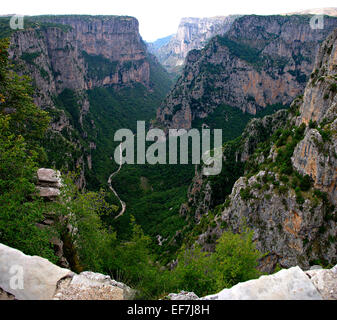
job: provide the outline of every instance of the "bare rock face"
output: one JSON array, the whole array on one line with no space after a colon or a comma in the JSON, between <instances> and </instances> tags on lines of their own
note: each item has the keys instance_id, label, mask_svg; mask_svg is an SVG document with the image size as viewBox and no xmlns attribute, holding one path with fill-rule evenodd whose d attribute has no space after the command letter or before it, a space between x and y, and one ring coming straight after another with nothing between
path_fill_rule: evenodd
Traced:
<instances>
[{"instance_id":1,"label":"bare rock face","mask_svg":"<svg viewBox=\"0 0 337 320\"><path fill-rule=\"evenodd\" d=\"M83 272L78 275L67 269L61 268L55 265L43 258L36 256L29 256L16 249L0 244L0 299L37 300L118 300L133 299L135 291L123 284L113 280L108 276L91 272Z\"/></svg>"},{"instance_id":2,"label":"bare rock face","mask_svg":"<svg viewBox=\"0 0 337 320\"><path fill-rule=\"evenodd\" d=\"M37 187L39 191L40 196L48 200L55 200L60 194L60 188L62 185L60 176L60 172L52 169L40 168L37 172L37 176L38 180Z\"/></svg>"},{"instance_id":3,"label":"bare rock face","mask_svg":"<svg viewBox=\"0 0 337 320\"><path fill-rule=\"evenodd\" d=\"M159 60L169 72L179 72L182 68L186 57L189 51L202 48L206 45L207 41L216 35L221 34L225 34L229 29L231 25L238 16L217 16L219 17L203 18L182 18L177 31L176 35L173 36L168 43L160 48L156 54Z\"/></svg>"},{"instance_id":4,"label":"bare rock face","mask_svg":"<svg viewBox=\"0 0 337 320\"><path fill-rule=\"evenodd\" d=\"M254 152L258 144L263 142L278 129L283 128L288 120L288 114L286 110L280 110L272 115L261 118L252 119L247 125L242 135L241 141L239 145L235 146L230 145L225 147L223 153L223 165L226 166L226 162L231 158L238 163L238 166L248 159ZM202 170L197 170L192 182L188 190L188 203L183 205L181 208L181 214L188 211L192 208L195 208L194 213L195 220L199 222L202 216L211 208L225 201L226 194L220 195L212 188L212 184L207 177L203 176ZM230 181L226 175L221 173L222 178L225 184L230 185L234 185L235 181Z\"/></svg>"},{"instance_id":5,"label":"bare rock face","mask_svg":"<svg viewBox=\"0 0 337 320\"><path fill-rule=\"evenodd\" d=\"M300 107L300 115L297 120L297 124L305 123L306 124L314 123L318 128L307 130L305 137L296 147L292 161L294 167L303 174L309 175L313 180L316 188L328 193L329 197L333 204L337 205L337 30L328 37L319 50L313 72L304 92L303 102Z\"/></svg>"},{"instance_id":6,"label":"bare rock face","mask_svg":"<svg viewBox=\"0 0 337 320\"><path fill-rule=\"evenodd\" d=\"M228 199L230 205L222 210L221 215L215 219L216 227L210 228L200 235L198 241L206 250L213 250L215 244L207 241L210 237L219 238L225 226L234 232L239 232L244 220L254 232L254 239L258 250L269 255L260 260L260 269L266 272L272 272L277 263L282 267L287 268L297 265L308 270L311 261L322 259L332 264L337 258L335 243L328 240L337 236L335 221L325 221L325 207L322 202L315 205L307 198L302 205L297 203L295 191L290 190L283 194L277 191L280 190L272 184L266 189L259 189L254 186L263 183L264 175L268 175L275 181L279 181L279 176L261 171L257 174L248 179L242 177L236 182ZM244 195L249 189L249 196ZM279 182L282 190L283 182Z\"/></svg>"},{"instance_id":7,"label":"bare rock face","mask_svg":"<svg viewBox=\"0 0 337 320\"><path fill-rule=\"evenodd\" d=\"M277 136L271 137L273 131L261 125L261 120L254 121L261 130L253 130L250 122L235 149L232 143L224 146L223 167L227 175L219 176L215 183L204 177L196 176L189 193L189 206L197 221L202 217L207 218L211 214L206 227L199 231L198 243L206 250L214 250L216 240L226 229L236 233L240 232L241 226L245 224L254 231L254 241L261 252L269 254L260 261L260 269L265 272L272 273L278 263L281 267L288 268L296 265L307 270L312 264L335 265L337 260L336 242L337 238L336 182L337 178L337 110L336 106L337 76L336 53L337 31L334 31L321 45L311 78L305 89L304 97L295 99L290 108L286 120L280 117L279 128L284 132L288 131L291 142L281 143ZM245 169L237 170L236 182L229 179L240 160L244 162ZM251 142L265 142L259 149L255 144ZM283 152L288 149L287 158ZM265 140L259 140L264 135Z\"/></svg>"},{"instance_id":8,"label":"bare rock face","mask_svg":"<svg viewBox=\"0 0 337 320\"><path fill-rule=\"evenodd\" d=\"M84 90L96 86L116 84L128 84L132 82L140 82L147 86L149 82L149 64L146 58L147 51L139 33L139 27L137 19L130 17L107 16L103 17L87 16L52 16L48 17L40 17L38 21L63 25L63 28L53 27L30 29L14 33L11 39L11 47L10 56L16 59L24 60L27 53L34 55L29 67L38 80L37 86L44 92L59 93L66 88L77 90ZM94 71L93 61L99 63ZM104 71L98 69L106 64Z\"/></svg>"},{"instance_id":9,"label":"bare rock face","mask_svg":"<svg viewBox=\"0 0 337 320\"><path fill-rule=\"evenodd\" d=\"M312 71L316 54L320 44L337 26L337 19L333 17L325 17L323 30L312 30L310 26L310 16L244 16L235 20L225 36L216 36L201 50L191 50L186 58L186 64L180 78L157 112L157 122L167 128L191 128L192 121L197 118L202 118L213 112L218 105L225 104L239 108L245 112L253 114L269 105L278 104L290 104L295 97L303 93L307 79Z\"/></svg>"},{"instance_id":10,"label":"bare rock face","mask_svg":"<svg viewBox=\"0 0 337 320\"><path fill-rule=\"evenodd\" d=\"M92 169L92 165L89 161L92 151L79 137L86 139L89 131L93 130L95 135L96 128L93 119L90 126L85 125L88 120L90 111L89 99L86 90L97 87L112 86L117 89L127 86L142 84L151 91L150 70L150 59L146 46L140 37L138 21L134 17L104 16L83 16L72 15L68 16L48 16L30 17L34 23L32 27L17 31L13 33L10 40L9 55L19 73L28 75L33 79L35 91L34 102L43 109L49 111L52 118L50 129L46 135L46 152L50 155L54 153L53 146L53 141L57 141L67 152L58 164L50 160L51 165L67 167L70 171L78 168L80 174L76 183L79 188L86 187L85 172ZM70 115L55 100L65 92L72 96L77 105L76 116ZM55 196L54 190L43 190L44 196Z\"/></svg>"},{"instance_id":11,"label":"bare rock face","mask_svg":"<svg viewBox=\"0 0 337 320\"><path fill-rule=\"evenodd\" d=\"M337 151L337 137L335 133L332 137L332 141L325 142L317 129L310 129L307 133L304 139L300 142L296 148L292 159L294 167L300 172L305 175L309 175L314 181L315 187L327 193L332 203L337 204L337 157L336 159Z\"/></svg>"}]
</instances>

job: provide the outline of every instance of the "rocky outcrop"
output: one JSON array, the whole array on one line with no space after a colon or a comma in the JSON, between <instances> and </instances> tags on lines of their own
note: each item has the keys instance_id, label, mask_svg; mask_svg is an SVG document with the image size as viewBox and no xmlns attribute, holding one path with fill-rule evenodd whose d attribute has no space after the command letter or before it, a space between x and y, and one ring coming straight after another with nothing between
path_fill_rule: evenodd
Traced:
<instances>
[{"instance_id":1,"label":"rocky outcrop","mask_svg":"<svg viewBox=\"0 0 337 320\"><path fill-rule=\"evenodd\" d=\"M250 178L242 177L236 182L228 199L229 206L222 210L220 217L215 218L216 228L209 227L207 231L199 236L198 241L207 250L212 250L215 244L206 242L209 237L219 238L224 229L228 228L234 232L240 232L242 224L246 223L254 232L254 239L258 251L269 254L260 261L260 269L266 272L272 272L278 263L282 267L287 268L297 265L303 268L308 269L313 261L325 261L330 264L337 260L336 243L337 236L336 221L327 218L326 207L323 202L314 203L313 199L309 197L302 203L298 203L296 193L280 180L279 176L270 172L261 171ZM275 181L275 185L263 182L268 175L269 181Z\"/></svg>"},{"instance_id":2,"label":"rocky outcrop","mask_svg":"<svg viewBox=\"0 0 337 320\"><path fill-rule=\"evenodd\" d=\"M259 279L247 281L236 285L229 289L225 289L216 294L210 295L199 299L194 293L184 292L177 294L170 294L169 297L172 300L337 300L337 266L331 269L310 270L303 272L298 266L288 269L284 269L272 275L262 276Z\"/></svg>"},{"instance_id":3,"label":"rocky outcrop","mask_svg":"<svg viewBox=\"0 0 337 320\"><path fill-rule=\"evenodd\" d=\"M202 48L206 45L207 41L216 35L221 35L226 33L229 29L231 25L238 16L222 16L207 18L182 18L178 27L177 33L172 37L168 43L160 47L155 53L162 64L169 72L180 73L182 69L185 59L189 51Z\"/></svg>"},{"instance_id":4,"label":"rocky outcrop","mask_svg":"<svg viewBox=\"0 0 337 320\"><path fill-rule=\"evenodd\" d=\"M40 168L37 172L37 177L38 181L37 184L37 188L39 191L39 195L45 199L48 200L55 200L60 194L60 189L62 185L61 183L60 172L52 169Z\"/></svg>"},{"instance_id":5,"label":"rocky outcrop","mask_svg":"<svg viewBox=\"0 0 337 320\"><path fill-rule=\"evenodd\" d=\"M108 276L91 272L84 272L76 274L69 270L57 266L45 259L37 256L29 256L16 249L0 244L0 299L6 299L29 300L124 300L134 298L135 291L123 284L113 280Z\"/></svg>"},{"instance_id":6,"label":"rocky outcrop","mask_svg":"<svg viewBox=\"0 0 337 320\"><path fill-rule=\"evenodd\" d=\"M5 291L13 295L16 299L23 300L30 299L35 300L47 299L52 299L55 293L58 281L65 277L73 275L71 271L57 266L51 263L47 260L36 256L27 256L20 251L0 244L0 266L1 270L0 275L0 287Z\"/></svg>"},{"instance_id":7,"label":"rocky outcrop","mask_svg":"<svg viewBox=\"0 0 337 320\"><path fill-rule=\"evenodd\" d=\"M300 115L297 120L298 125L304 123L311 126L307 131L304 138L296 147L292 161L294 167L303 174L307 174L313 179L315 187L327 193L332 202L337 206L337 30L327 38L318 53L314 69L304 93L303 102L300 107Z\"/></svg>"},{"instance_id":8,"label":"rocky outcrop","mask_svg":"<svg viewBox=\"0 0 337 320\"><path fill-rule=\"evenodd\" d=\"M337 31L334 31L321 46L311 78L306 87L304 97L295 99L288 111L288 116L279 123L278 130L268 132L261 126L261 131L250 130L250 123L246 129L244 135L235 143L228 143L224 148L223 175L209 179L197 176L190 190L193 196L189 205L190 211L199 225L201 218L207 221L205 229L200 227L197 241L205 250L212 251L215 246L215 241L225 229L238 233L245 224L254 231L254 242L260 251L267 254L260 262L260 269L268 273L272 273L278 263L284 269L297 265L305 269L318 262L324 265L334 265L337 260L336 242L337 238L336 179L337 166L336 157L336 122L337 117L335 83L336 85L336 53ZM231 186L233 176L235 172L241 176ZM257 135L262 143L257 147L249 141L257 141ZM243 162L241 170L234 171L241 158Z\"/></svg>"},{"instance_id":9,"label":"rocky outcrop","mask_svg":"<svg viewBox=\"0 0 337 320\"><path fill-rule=\"evenodd\" d=\"M242 283L237 284L230 289L225 289L217 294L204 297L203 300L322 300L322 297L314 285L302 270L298 267L293 267L293 268L282 270L273 275L263 276L256 280L252 280Z\"/></svg>"},{"instance_id":10,"label":"rocky outcrop","mask_svg":"<svg viewBox=\"0 0 337 320\"><path fill-rule=\"evenodd\" d=\"M167 128L191 128L193 119L207 117L217 106L224 104L239 108L245 112L253 114L269 105L278 104L290 104L294 98L303 92L308 77L312 71L316 54L320 44L337 26L337 18L325 16L324 29L312 30L310 26L310 16L244 16L235 20L225 36L215 36L203 50L191 50L186 59L186 64L180 78L157 112L157 123Z\"/></svg>"},{"instance_id":11,"label":"rocky outcrop","mask_svg":"<svg viewBox=\"0 0 337 320\"><path fill-rule=\"evenodd\" d=\"M197 300L199 299L197 295L195 293L191 292L181 291L181 292L177 294L175 293L170 293L166 298L169 300Z\"/></svg>"},{"instance_id":12,"label":"rocky outcrop","mask_svg":"<svg viewBox=\"0 0 337 320\"><path fill-rule=\"evenodd\" d=\"M199 222L202 216L211 209L225 201L228 194L223 187L219 190L219 184L226 187L230 191L236 180L244 173L243 168L243 164L254 152L258 144L264 142L277 130L285 126L288 119L288 112L285 110L280 110L274 114L263 118L255 118L250 121L242 134L241 139L235 144L225 144L223 152L223 169L217 180L221 180L217 187L214 186L214 179L210 179L202 174L202 168L197 169L191 185L188 190L188 203L181 206L180 213L185 215L192 211L195 221ZM231 172L231 177L228 176L228 172ZM235 165L239 170L234 170Z\"/></svg>"},{"instance_id":13,"label":"rocky outcrop","mask_svg":"<svg viewBox=\"0 0 337 320\"><path fill-rule=\"evenodd\" d=\"M47 27L33 28L13 33L11 40L10 57L28 62L30 70L36 68L35 77L39 80L37 85L44 93L49 91L60 93L64 88L83 90L96 86L126 84L134 82L139 82L147 86L149 85L149 63L146 57L147 51L139 33L139 25L137 19L130 17L108 16L47 16L35 17L38 24L47 23ZM52 25L48 28L48 23Z\"/></svg>"},{"instance_id":14,"label":"rocky outcrop","mask_svg":"<svg viewBox=\"0 0 337 320\"><path fill-rule=\"evenodd\" d=\"M39 168L37 171L37 189L39 193L39 196L43 198L46 202L53 201L57 201L61 193L62 181L60 172L52 169L44 168ZM64 254L64 244L60 237L54 235L50 240L53 246L54 252L58 259L58 264L62 267L68 268L69 264ZM37 224L40 229L47 228L52 228L55 226L55 222L59 222L61 220L60 217L56 217L53 212L49 212L44 214L44 220Z\"/></svg>"},{"instance_id":15,"label":"rocky outcrop","mask_svg":"<svg viewBox=\"0 0 337 320\"><path fill-rule=\"evenodd\" d=\"M337 266L335 266L335 267L329 270L325 269L321 269L309 270L305 272L319 292L324 300L337 300Z\"/></svg>"}]
</instances>

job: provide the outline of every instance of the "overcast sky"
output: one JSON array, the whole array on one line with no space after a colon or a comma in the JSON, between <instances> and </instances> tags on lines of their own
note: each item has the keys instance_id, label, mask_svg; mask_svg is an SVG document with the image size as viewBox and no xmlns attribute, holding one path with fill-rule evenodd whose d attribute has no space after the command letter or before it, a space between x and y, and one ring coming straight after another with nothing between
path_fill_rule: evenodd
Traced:
<instances>
[{"instance_id":1,"label":"overcast sky","mask_svg":"<svg viewBox=\"0 0 337 320\"><path fill-rule=\"evenodd\" d=\"M177 29L179 22L182 17L210 17L218 15L239 14L273 14L291 12L306 9L328 7L337 7L336 0L284 0L280 1L262 0L168 0L122 0L118 1L114 0L83 0L79 1L59 0L50 1L42 0L16 0L8 1L2 0L2 4L0 10L0 14L11 14L13 13L27 15L50 14L82 14L127 15L136 17L139 21L140 25L140 32L144 40L151 41L175 33Z\"/></svg>"}]
</instances>

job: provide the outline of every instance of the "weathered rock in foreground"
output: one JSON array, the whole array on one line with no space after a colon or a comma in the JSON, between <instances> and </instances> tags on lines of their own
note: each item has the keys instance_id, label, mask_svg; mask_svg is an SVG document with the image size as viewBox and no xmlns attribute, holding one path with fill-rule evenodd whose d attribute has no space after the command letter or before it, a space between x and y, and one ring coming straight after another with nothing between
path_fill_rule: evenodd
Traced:
<instances>
[{"instance_id":1,"label":"weathered rock in foreground","mask_svg":"<svg viewBox=\"0 0 337 320\"><path fill-rule=\"evenodd\" d=\"M181 291L181 292L177 294L175 293L171 293L166 297L170 300L197 300L199 299L197 295L193 292L191 292Z\"/></svg>"},{"instance_id":2,"label":"weathered rock in foreground","mask_svg":"<svg viewBox=\"0 0 337 320\"><path fill-rule=\"evenodd\" d=\"M337 300L337 265L331 269L319 269L303 271L297 266L289 269L284 269L272 275L262 276L259 279L247 281L236 285L229 289L225 289L218 293L213 295L209 295L200 299L200 300ZM185 292L183 291L178 294L169 293L168 297L172 300L199 300L199 299L193 292Z\"/></svg>"},{"instance_id":3,"label":"weathered rock in foreground","mask_svg":"<svg viewBox=\"0 0 337 320\"><path fill-rule=\"evenodd\" d=\"M61 268L53 264L46 259L36 256L29 256L16 249L0 244L0 299L10 300L14 299L23 300L124 300L134 298L135 291L122 283L117 282L108 276L97 273L89 272L83 272L78 275L67 269ZM20 278L22 274L22 286Z\"/></svg>"},{"instance_id":4,"label":"weathered rock in foreground","mask_svg":"<svg viewBox=\"0 0 337 320\"><path fill-rule=\"evenodd\" d=\"M134 298L135 291L122 283L117 282L108 276L102 274L90 272L83 272L78 275L76 274L71 278L62 279L58 284L56 292L53 298L55 300L128 300Z\"/></svg>"},{"instance_id":5,"label":"weathered rock in foreground","mask_svg":"<svg viewBox=\"0 0 337 320\"><path fill-rule=\"evenodd\" d=\"M337 300L337 264L335 267L329 270L324 269L316 270L318 269L306 271L307 275L320 293L323 299L326 300Z\"/></svg>"},{"instance_id":6,"label":"weathered rock in foreground","mask_svg":"<svg viewBox=\"0 0 337 320\"><path fill-rule=\"evenodd\" d=\"M314 285L302 270L298 267L294 267L292 268L282 270L273 275L266 276L262 276L258 279L237 284L230 289L225 289L217 294L204 297L205 300L322 300L322 297Z\"/></svg>"},{"instance_id":7,"label":"weathered rock in foreground","mask_svg":"<svg viewBox=\"0 0 337 320\"><path fill-rule=\"evenodd\" d=\"M0 245L0 288L16 297L16 299L23 300L35 300L52 299L55 293L58 281L68 276L73 275L71 271L67 269L61 268L53 264L46 259L36 256L30 256L26 255L20 251L1 244ZM20 285L20 275L22 275L23 286ZM14 278L15 274L18 278L17 283Z\"/></svg>"}]
</instances>

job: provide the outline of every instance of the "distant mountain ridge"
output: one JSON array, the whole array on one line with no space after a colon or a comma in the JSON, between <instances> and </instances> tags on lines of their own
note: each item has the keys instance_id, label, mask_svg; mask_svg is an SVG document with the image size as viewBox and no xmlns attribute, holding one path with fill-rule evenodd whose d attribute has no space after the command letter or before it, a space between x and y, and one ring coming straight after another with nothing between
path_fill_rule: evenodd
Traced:
<instances>
[{"instance_id":1,"label":"distant mountain ridge","mask_svg":"<svg viewBox=\"0 0 337 320\"><path fill-rule=\"evenodd\" d=\"M220 104L226 104L252 114L270 105L279 104L287 105L298 95L302 94L308 77L312 70L316 54L320 44L337 26L337 17L326 16L323 29L311 29L310 24L311 15L265 16L248 15L236 19L225 36L216 36L201 50L193 50L188 53L185 66L181 76L157 112L157 123L166 128L191 128L193 120L206 118Z\"/></svg>"},{"instance_id":2,"label":"distant mountain ridge","mask_svg":"<svg viewBox=\"0 0 337 320\"><path fill-rule=\"evenodd\" d=\"M155 53L157 56L160 63L171 73L180 73L181 70L188 52L194 49L199 49L203 48L209 39L216 35L226 33L233 22L238 16L236 15L232 15L230 16L221 16L206 18L194 18L192 17L182 18L178 27L177 33L172 37L168 43L160 47Z\"/></svg>"},{"instance_id":3,"label":"distant mountain ridge","mask_svg":"<svg viewBox=\"0 0 337 320\"><path fill-rule=\"evenodd\" d=\"M175 34L173 34L162 38L160 38L152 42L146 42L147 45L150 52L154 54L158 53L157 52L160 48L168 43L174 35Z\"/></svg>"}]
</instances>

